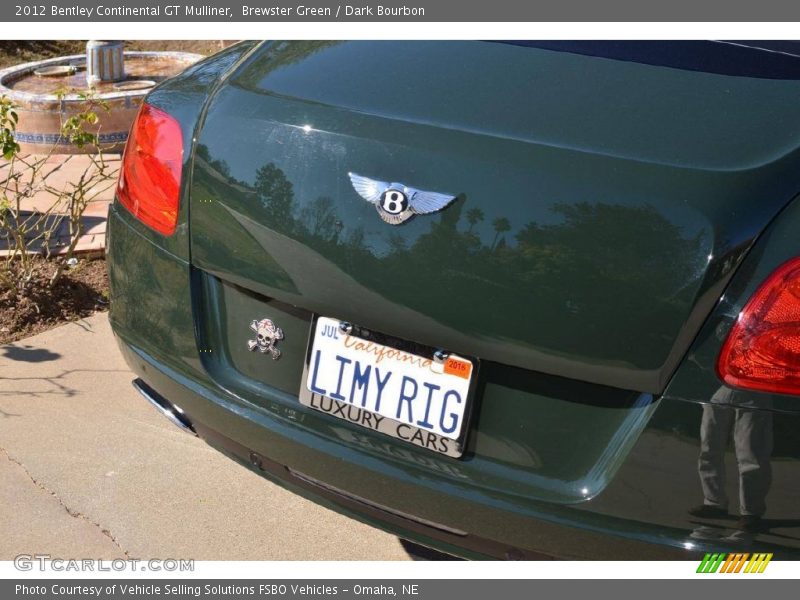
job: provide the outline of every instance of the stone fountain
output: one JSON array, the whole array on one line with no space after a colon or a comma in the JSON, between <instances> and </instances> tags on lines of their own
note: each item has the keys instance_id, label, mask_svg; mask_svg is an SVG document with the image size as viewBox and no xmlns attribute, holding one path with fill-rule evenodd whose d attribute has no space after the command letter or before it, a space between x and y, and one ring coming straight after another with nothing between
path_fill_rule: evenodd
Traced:
<instances>
[{"instance_id":1,"label":"stone fountain","mask_svg":"<svg viewBox=\"0 0 800 600\"><path fill-rule=\"evenodd\" d=\"M18 65L0 71L0 96L5 95L16 104L19 121L17 126L16 139L25 153L48 153L56 144L58 153L78 153L86 151L71 144L61 134L61 124L69 117L83 110L83 96L88 92L108 106L110 111L97 110L99 121L95 129L101 147L106 151L120 151L127 139L129 128L145 95L156 84L179 73L203 57L197 54L178 52L145 52L125 51L122 41L89 41L86 55L72 55Z\"/></svg>"}]
</instances>

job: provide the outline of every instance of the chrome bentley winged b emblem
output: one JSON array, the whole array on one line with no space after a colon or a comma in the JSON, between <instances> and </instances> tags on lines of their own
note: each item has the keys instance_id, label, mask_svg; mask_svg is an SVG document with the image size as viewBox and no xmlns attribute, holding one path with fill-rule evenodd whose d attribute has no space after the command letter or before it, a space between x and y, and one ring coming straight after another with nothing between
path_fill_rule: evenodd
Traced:
<instances>
[{"instance_id":1,"label":"chrome bentley winged b emblem","mask_svg":"<svg viewBox=\"0 0 800 600\"><path fill-rule=\"evenodd\" d=\"M392 183L376 180L350 172L348 174L355 191L366 200L374 205L379 215L384 221L393 225L398 225L406 221L416 214L426 214L435 212L442 209L456 198L452 195L426 191L413 188L397 182Z\"/></svg>"}]
</instances>

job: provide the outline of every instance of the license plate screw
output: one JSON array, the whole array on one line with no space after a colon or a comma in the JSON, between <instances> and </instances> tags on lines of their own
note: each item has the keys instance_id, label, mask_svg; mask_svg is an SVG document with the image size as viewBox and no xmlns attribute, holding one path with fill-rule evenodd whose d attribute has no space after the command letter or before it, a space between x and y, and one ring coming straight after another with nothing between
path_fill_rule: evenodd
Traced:
<instances>
[{"instance_id":1,"label":"license plate screw","mask_svg":"<svg viewBox=\"0 0 800 600\"><path fill-rule=\"evenodd\" d=\"M353 325L351 323L347 322L340 322L339 325L339 330L343 333L348 334L352 333L353 329Z\"/></svg>"},{"instance_id":2,"label":"license plate screw","mask_svg":"<svg viewBox=\"0 0 800 600\"><path fill-rule=\"evenodd\" d=\"M434 361L439 364L443 364L449 356L449 353L443 350L435 350L433 357Z\"/></svg>"}]
</instances>

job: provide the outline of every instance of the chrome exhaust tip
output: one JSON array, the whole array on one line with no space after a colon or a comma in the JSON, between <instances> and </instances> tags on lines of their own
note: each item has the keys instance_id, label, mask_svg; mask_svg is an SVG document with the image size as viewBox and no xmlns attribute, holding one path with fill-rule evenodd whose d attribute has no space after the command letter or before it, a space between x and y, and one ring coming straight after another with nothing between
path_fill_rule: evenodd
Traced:
<instances>
[{"instance_id":1,"label":"chrome exhaust tip","mask_svg":"<svg viewBox=\"0 0 800 600\"><path fill-rule=\"evenodd\" d=\"M137 378L132 383L133 387L153 406L165 417L173 424L182 430L193 435L197 435L191 423L188 418L178 406L173 404L160 395L151 388L143 381Z\"/></svg>"}]
</instances>

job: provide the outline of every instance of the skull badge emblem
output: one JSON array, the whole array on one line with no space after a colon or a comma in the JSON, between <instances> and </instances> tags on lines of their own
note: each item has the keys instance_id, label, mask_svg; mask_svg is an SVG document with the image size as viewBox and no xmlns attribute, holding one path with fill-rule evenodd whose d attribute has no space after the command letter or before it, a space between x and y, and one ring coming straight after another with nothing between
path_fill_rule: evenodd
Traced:
<instances>
[{"instance_id":1,"label":"skull badge emblem","mask_svg":"<svg viewBox=\"0 0 800 600\"><path fill-rule=\"evenodd\" d=\"M276 326L271 319L264 318L260 320L253 320L250 325L250 329L254 331L256 335L255 339L248 340L248 347L251 352L257 350L262 353L270 353L272 360L277 360L281 357L281 352L276 346L277 342L283 339L284 335L282 329Z\"/></svg>"}]
</instances>

